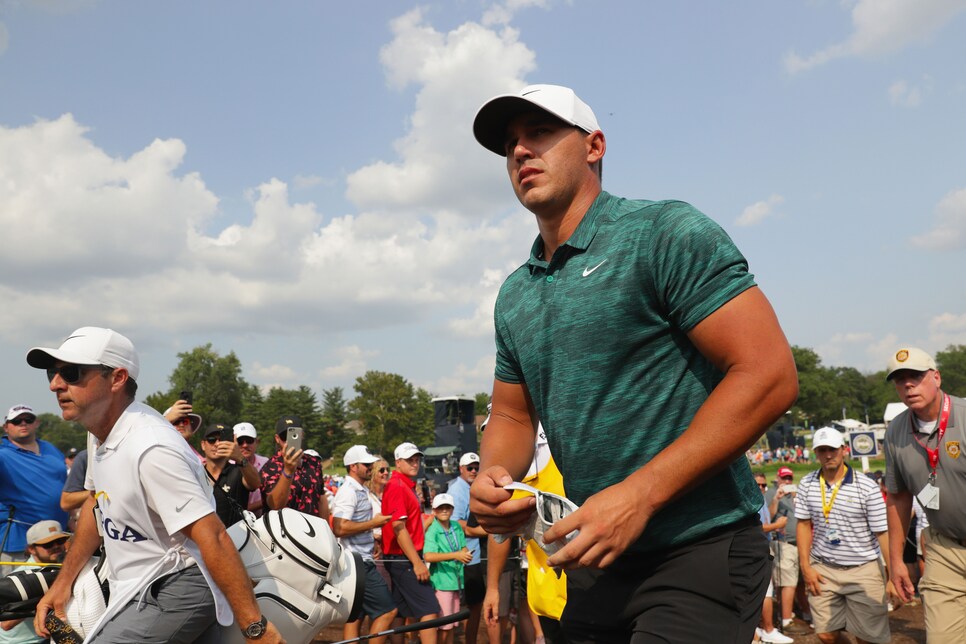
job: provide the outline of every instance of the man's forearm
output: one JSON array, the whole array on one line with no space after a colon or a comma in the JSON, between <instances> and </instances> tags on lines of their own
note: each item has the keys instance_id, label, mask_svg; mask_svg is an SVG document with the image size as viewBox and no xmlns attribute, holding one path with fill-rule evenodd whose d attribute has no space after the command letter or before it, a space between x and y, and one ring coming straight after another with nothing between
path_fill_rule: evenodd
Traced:
<instances>
[{"instance_id":1,"label":"man's forearm","mask_svg":"<svg viewBox=\"0 0 966 644\"><path fill-rule=\"evenodd\" d=\"M888 535L887 543L890 551L900 557L903 551L906 537L911 519L912 507L912 494L907 491L891 493L887 496L886 507L887 513ZM890 561L887 551L882 551L887 563L894 566L895 562Z\"/></svg>"},{"instance_id":2,"label":"man's forearm","mask_svg":"<svg viewBox=\"0 0 966 644\"><path fill-rule=\"evenodd\" d=\"M509 538L501 543L490 537L487 546L486 588L498 588L501 575L504 567L509 557L510 551L515 539Z\"/></svg>"},{"instance_id":3,"label":"man's forearm","mask_svg":"<svg viewBox=\"0 0 966 644\"><path fill-rule=\"evenodd\" d=\"M375 519L363 522L357 522L342 518L336 517L333 520L333 532L338 538L343 538L370 531L383 525Z\"/></svg>"},{"instance_id":4,"label":"man's forearm","mask_svg":"<svg viewBox=\"0 0 966 644\"><path fill-rule=\"evenodd\" d=\"M80 491L70 492L64 491L61 496L60 505L62 510L69 512L83 505L87 498L91 496L90 490L82 490Z\"/></svg>"},{"instance_id":5,"label":"man's forearm","mask_svg":"<svg viewBox=\"0 0 966 644\"><path fill-rule=\"evenodd\" d=\"M408 530L404 526L398 530L394 528L396 539L398 545L405 555L414 566L421 562L418 550L415 547Z\"/></svg>"},{"instance_id":6,"label":"man's forearm","mask_svg":"<svg viewBox=\"0 0 966 644\"><path fill-rule=\"evenodd\" d=\"M270 509L278 509L286 507L289 499L292 480L283 473L280 473L275 485L270 492L263 492L263 496L266 504Z\"/></svg>"},{"instance_id":7,"label":"man's forearm","mask_svg":"<svg viewBox=\"0 0 966 644\"><path fill-rule=\"evenodd\" d=\"M252 491L258 489L261 484L260 474L251 463L247 459L241 458L240 462L242 469L242 479L243 485L247 490Z\"/></svg>"},{"instance_id":8,"label":"man's forearm","mask_svg":"<svg viewBox=\"0 0 966 644\"><path fill-rule=\"evenodd\" d=\"M254 595L251 580L245 569L236 547L215 514L209 514L195 522L182 531L197 544L205 564L211 576L228 601L235 615L236 622L239 626L244 627L259 620L262 615Z\"/></svg>"},{"instance_id":9,"label":"man's forearm","mask_svg":"<svg viewBox=\"0 0 966 644\"><path fill-rule=\"evenodd\" d=\"M796 540L799 554L800 568L805 569L810 567L810 553L812 545L812 529L810 520L799 519L796 531Z\"/></svg>"},{"instance_id":10,"label":"man's forearm","mask_svg":"<svg viewBox=\"0 0 966 644\"><path fill-rule=\"evenodd\" d=\"M55 582L72 584L83 567L100 546L101 539L97 527L94 512L95 501L92 495L88 494L79 514L74 534L71 540L70 546L60 571Z\"/></svg>"}]
</instances>

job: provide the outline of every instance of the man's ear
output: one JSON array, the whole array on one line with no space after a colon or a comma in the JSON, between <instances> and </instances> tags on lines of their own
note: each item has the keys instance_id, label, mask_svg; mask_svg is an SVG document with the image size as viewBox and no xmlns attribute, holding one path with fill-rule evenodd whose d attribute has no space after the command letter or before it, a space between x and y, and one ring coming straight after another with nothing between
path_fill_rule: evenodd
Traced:
<instances>
[{"instance_id":1,"label":"man's ear","mask_svg":"<svg viewBox=\"0 0 966 644\"><path fill-rule=\"evenodd\" d=\"M587 160L588 164L592 164L596 163L602 159L606 151L606 140L602 131L598 130L586 136L588 153Z\"/></svg>"}]
</instances>

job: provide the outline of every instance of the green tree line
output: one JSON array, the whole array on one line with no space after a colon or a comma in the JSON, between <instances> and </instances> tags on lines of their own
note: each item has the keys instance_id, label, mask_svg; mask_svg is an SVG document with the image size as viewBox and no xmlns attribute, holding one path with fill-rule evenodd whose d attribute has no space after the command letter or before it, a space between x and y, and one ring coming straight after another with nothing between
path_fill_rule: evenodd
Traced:
<instances>
[{"instance_id":1,"label":"green tree line","mask_svg":"<svg viewBox=\"0 0 966 644\"><path fill-rule=\"evenodd\" d=\"M321 401L305 384L292 389L274 387L265 392L243 379L241 363L233 351L222 357L208 344L178 354L179 361L169 377L169 389L149 394L143 402L162 412L177 400L181 391L192 391L194 410L203 417L205 425L215 422L230 424L246 421L256 425L260 439L259 452L268 455L274 452L274 427L279 416L295 415L303 419L306 446L325 456L340 455L352 444L363 443L375 452L389 455L396 444L407 440L423 446L434 442L432 394L396 374L370 370L356 379L353 388L355 396L349 401L341 387L321 390ZM791 347L798 371L800 391L798 400L788 414L793 425L816 428L845 417L880 423L887 403L899 401L892 384L885 381L885 369L868 375L850 367L825 367L814 350L795 346ZM966 345L951 345L935 356L945 392L966 397ZM64 450L86 446L86 433L80 426L64 421L56 414L40 414L42 437ZM486 393L475 394L476 415L485 415L490 396Z\"/></svg>"}]
</instances>

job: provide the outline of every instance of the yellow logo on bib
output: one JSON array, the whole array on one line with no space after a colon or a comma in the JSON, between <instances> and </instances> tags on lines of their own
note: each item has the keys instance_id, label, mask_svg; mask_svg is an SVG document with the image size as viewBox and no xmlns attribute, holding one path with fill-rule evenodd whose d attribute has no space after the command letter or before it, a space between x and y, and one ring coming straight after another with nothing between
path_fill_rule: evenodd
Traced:
<instances>
[{"instance_id":1,"label":"yellow logo on bib","mask_svg":"<svg viewBox=\"0 0 966 644\"><path fill-rule=\"evenodd\" d=\"M961 455L960 441L947 441L945 444L946 451L949 456L956 459Z\"/></svg>"}]
</instances>

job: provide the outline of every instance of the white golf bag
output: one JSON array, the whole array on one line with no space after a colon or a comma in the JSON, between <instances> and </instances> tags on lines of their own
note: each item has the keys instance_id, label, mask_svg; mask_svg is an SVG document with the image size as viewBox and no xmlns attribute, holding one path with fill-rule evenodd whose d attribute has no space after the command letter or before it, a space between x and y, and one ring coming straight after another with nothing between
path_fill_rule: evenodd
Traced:
<instances>
[{"instance_id":1,"label":"white golf bag","mask_svg":"<svg viewBox=\"0 0 966 644\"><path fill-rule=\"evenodd\" d=\"M227 529L253 582L255 595L262 612L275 626L289 644L309 644L325 626L356 620L361 615L365 576L361 557L341 548L327 522L319 517L285 508L266 512L260 519L245 511L243 519ZM102 585L96 567L89 564L75 580L72 597L66 609L69 625L84 638L105 611L105 597L100 591ZM223 641L227 643L245 643L239 624L222 627Z\"/></svg>"}]
</instances>

